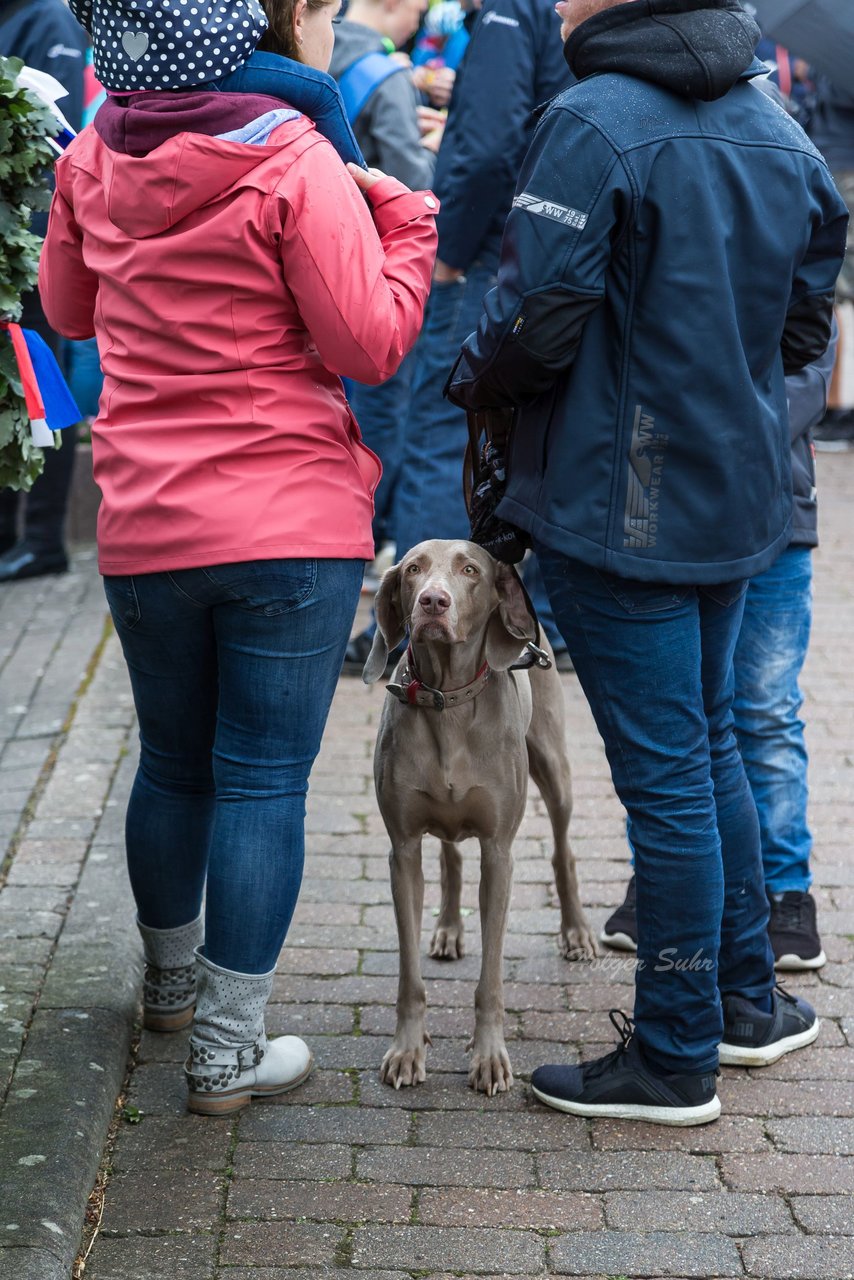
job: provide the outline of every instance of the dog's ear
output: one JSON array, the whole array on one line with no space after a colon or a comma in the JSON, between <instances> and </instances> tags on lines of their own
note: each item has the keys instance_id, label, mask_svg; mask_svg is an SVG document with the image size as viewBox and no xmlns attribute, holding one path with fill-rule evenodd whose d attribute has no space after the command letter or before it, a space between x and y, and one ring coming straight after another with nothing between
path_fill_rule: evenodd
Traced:
<instances>
[{"instance_id":1,"label":"dog's ear","mask_svg":"<svg viewBox=\"0 0 854 1280\"><path fill-rule=\"evenodd\" d=\"M389 652L399 644L405 634L402 614L400 594L400 564L389 567L383 576L374 604L376 627L372 648L363 669L362 680L369 685L376 683L384 673Z\"/></svg>"},{"instance_id":2,"label":"dog's ear","mask_svg":"<svg viewBox=\"0 0 854 1280\"><path fill-rule=\"evenodd\" d=\"M486 658L493 670L505 670L518 659L526 643L536 639L537 631L536 621L531 612L518 576L510 566L499 562L497 566L495 585L498 596L498 603L489 620L486 635Z\"/></svg>"}]
</instances>

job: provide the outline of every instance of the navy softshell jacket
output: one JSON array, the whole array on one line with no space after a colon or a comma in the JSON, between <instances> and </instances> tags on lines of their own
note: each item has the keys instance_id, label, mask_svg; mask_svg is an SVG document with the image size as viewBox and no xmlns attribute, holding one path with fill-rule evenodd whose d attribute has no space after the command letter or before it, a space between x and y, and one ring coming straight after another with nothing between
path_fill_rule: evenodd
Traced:
<instances>
[{"instance_id":1,"label":"navy softshell jacket","mask_svg":"<svg viewBox=\"0 0 854 1280\"><path fill-rule=\"evenodd\" d=\"M822 355L830 335L833 287L844 253L847 212L822 159L800 128L749 80L764 67L752 59L757 29L735 0L637 0L588 19L568 41L567 57L580 82L556 98L544 114L524 163L505 233L497 288L487 294L480 329L466 341L449 389L453 400L468 407L519 406L510 452L508 492L498 511L546 545L597 568L640 580L703 584L736 580L766 569L790 539L792 499L789 428L784 378Z\"/></svg>"}]
</instances>

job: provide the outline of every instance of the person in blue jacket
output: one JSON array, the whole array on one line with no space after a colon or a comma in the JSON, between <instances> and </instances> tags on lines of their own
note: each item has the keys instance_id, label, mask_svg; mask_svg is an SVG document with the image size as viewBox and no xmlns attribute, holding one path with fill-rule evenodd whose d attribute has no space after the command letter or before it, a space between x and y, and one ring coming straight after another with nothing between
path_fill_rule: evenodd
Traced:
<instances>
[{"instance_id":1,"label":"person in blue jacket","mask_svg":"<svg viewBox=\"0 0 854 1280\"><path fill-rule=\"evenodd\" d=\"M518 409L510 440L508 489L498 514L531 533L557 619L606 747L615 788L628 813L637 885L638 964L634 1024L624 1018L619 1049L583 1066L545 1065L531 1077L536 1097L561 1111L684 1125L705 1123L720 1114L714 1077L718 1064L762 1066L816 1039L819 1022L808 1003L775 988L756 811L732 728L733 660L748 578L768 568L791 540L792 492L785 378L820 357L831 337L833 288L844 255L847 212L823 160L796 123L750 83L764 68L753 53L760 32L736 0L559 0L566 57L578 81L545 110L524 164L504 235L497 287L487 295L478 330L466 340L449 388L454 401L471 409Z\"/></svg>"},{"instance_id":2,"label":"person in blue jacket","mask_svg":"<svg viewBox=\"0 0 854 1280\"><path fill-rule=\"evenodd\" d=\"M0 584L67 571L68 565L64 528L73 472L77 428L73 426L63 431L61 449L46 449L44 470L22 504L19 492L9 489L0 490ZM18 58L34 69L50 74L68 91L58 104L72 127L78 129L83 111L84 77L88 39L62 0L0 0L0 55ZM23 296L22 326L38 333L63 366L62 339L47 324L37 286ZM35 213L30 226L36 235L43 237L47 228L47 213Z\"/></svg>"},{"instance_id":3,"label":"person in blue jacket","mask_svg":"<svg viewBox=\"0 0 854 1280\"><path fill-rule=\"evenodd\" d=\"M443 387L462 341L478 321L485 292L495 284L502 234L521 165L533 132L535 109L572 83L572 75L563 57L553 0L488 0L468 12L471 37L457 74L432 186L440 202L438 258L422 331L415 349L409 408L393 516L397 557L424 538L468 538L470 526L462 491L462 457L468 437L465 413L443 398ZM373 642L370 628L350 641L344 674L360 674ZM549 640L564 645L549 625L547 601L531 589Z\"/></svg>"},{"instance_id":4,"label":"person in blue jacket","mask_svg":"<svg viewBox=\"0 0 854 1280\"><path fill-rule=\"evenodd\" d=\"M792 453L793 515L790 544L766 571L750 579L735 653L733 714L736 736L759 818L764 881L770 909L768 933L778 972L819 969L827 962L818 928L816 903L810 891L812 838L808 823L808 757L800 711L803 699L798 680L807 655L812 619L812 549L818 545L817 495L814 451L811 432L825 413L838 342L837 325L826 351L813 363L786 378ZM599 938L607 945L621 951L637 950L636 885L632 875L623 901L606 922Z\"/></svg>"}]
</instances>

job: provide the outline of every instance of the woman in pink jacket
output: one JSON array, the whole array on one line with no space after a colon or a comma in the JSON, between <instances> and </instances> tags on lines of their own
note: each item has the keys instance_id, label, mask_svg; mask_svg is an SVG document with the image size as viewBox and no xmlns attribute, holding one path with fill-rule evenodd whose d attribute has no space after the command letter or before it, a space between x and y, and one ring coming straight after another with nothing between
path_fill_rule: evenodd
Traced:
<instances>
[{"instance_id":1,"label":"woman in pink jacket","mask_svg":"<svg viewBox=\"0 0 854 1280\"><path fill-rule=\"evenodd\" d=\"M145 1025L158 1031L193 1025L187 1072L190 1110L218 1114L299 1084L311 1070L311 1052L293 1035L266 1042L263 1017L277 958L293 913L303 869L305 796L354 615L365 561L372 556L372 496L381 472L345 402L340 376L377 383L392 375L418 335L434 257L436 200L374 171L348 170L309 120L275 99L222 92L161 92L113 97L56 164L56 190L38 282L49 322L67 338L97 337L105 382L93 435L94 472L103 496L98 528L99 560L109 604L128 666L140 725L141 757L125 823L128 861L146 958ZM322 71L328 67L339 0L276 0L274 28L285 52Z\"/></svg>"}]
</instances>

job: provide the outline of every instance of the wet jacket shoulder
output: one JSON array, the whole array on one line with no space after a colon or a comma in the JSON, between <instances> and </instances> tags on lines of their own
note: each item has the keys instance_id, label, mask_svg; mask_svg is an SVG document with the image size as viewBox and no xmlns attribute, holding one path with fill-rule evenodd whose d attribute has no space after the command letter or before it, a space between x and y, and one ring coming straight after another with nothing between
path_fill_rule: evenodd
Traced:
<instances>
[{"instance_id":1,"label":"wet jacket shoulder","mask_svg":"<svg viewBox=\"0 0 854 1280\"><path fill-rule=\"evenodd\" d=\"M353 123L353 129L367 163L398 179L413 190L427 189L432 186L436 156L422 146L417 116L418 97L409 72L401 71L389 76L376 87ZM345 19L336 29L336 38L330 72L336 80L355 62L369 53L383 53L384 47L381 36L370 28Z\"/></svg>"},{"instance_id":2,"label":"wet jacket shoulder","mask_svg":"<svg viewBox=\"0 0 854 1280\"><path fill-rule=\"evenodd\" d=\"M463 270L479 259L494 262L498 254L504 222L509 210L519 170L533 132L533 111L573 81L563 55L553 0L485 0L457 77L447 125L436 168L434 188L442 201L442 212L438 221L440 259Z\"/></svg>"},{"instance_id":3,"label":"wet jacket shoulder","mask_svg":"<svg viewBox=\"0 0 854 1280\"><path fill-rule=\"evenodd\" d=\"M600 568L640 579L679 582L719 582L763 571L787 543L791 532L791 465L785 379L822 355L830 337L833 286L843 257L847 213L822 159L800 128L750 83L756 28L735 0L639 0L588 19L570 38L567 54L580 82L559 96L542 119L522 170L505 233L497 288L486 296L480 329L466 341L451 387L452 398L468 407L519 406L503 513L548 545Z\"/></svg>"}]
</instances>

